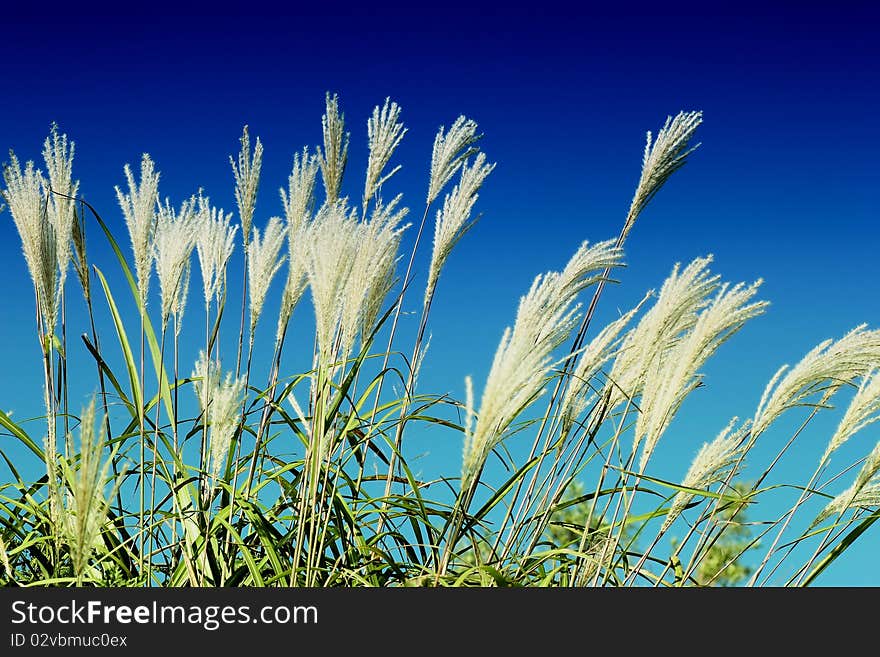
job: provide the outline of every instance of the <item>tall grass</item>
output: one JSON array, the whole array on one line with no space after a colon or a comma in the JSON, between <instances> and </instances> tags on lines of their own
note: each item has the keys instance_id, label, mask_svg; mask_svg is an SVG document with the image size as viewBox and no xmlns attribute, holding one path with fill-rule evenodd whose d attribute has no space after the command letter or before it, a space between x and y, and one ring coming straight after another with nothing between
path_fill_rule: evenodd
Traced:
<instances>
[{"instance_id":1,"label":"tall grass","mask_svg":"<svg viewBox=\"0 0 880 657\"><path fill-rule=\"evenodd\" d=\"M117 212L86 204L73 177L74 145L53 126L44 146L45 171L10 154L2 194L21 241L37 304L33 366L43 369L43 420L24 423L0 411L4 439L28 450L0 448L8 475L0 486L0 581L9 586L599 586L684 586L722 584L811 584L876 520L880 501L880 443L855 464L836 465L843 444L880 418L880 332L863 326L821 344L771 378L756 409L743 408L740 418L720 418L700 449L674 435L673 419L700 386L706 362L769 304L759 298L761 282L728 282L712 270L712 255L669 265L671 273L636 305L602 328L594 327L595 314L647 206L693 152L702 114L683 111L647 137L638 184L617 235L590 242L574 235L571 258L557 270L536 275L500 341L485 382L465 378L464 399L422 390L417 374L428 353L425 337L434 298L454 292L444 285L444 269L466 267L453 253L476 220L479 197L495 166L482 151L476 123L462 115L435 135L425 196L414 224L395 187L395 151L407 133L399 106L387 98L367 119L368 161L360 199L345 196L349 138L338 97L327 94L322 146L296 153L277 216L262 219L256 209L264 145L244 128L239 154L230 157L239 221L198 191L178 205L160 198L158 170L148 154L142 156L139 179L124 165L125 190L115 187L132 252L116 240ZM411 436L430 431L459 435L462 467L433 481L422 480L406 460ZM805 482L776 481L777 465L805 432L824 430L815 418L832 414L832 400L845 407L820 459ZM82 346L67 338L68 267L77 273L87 325L72 327L82 334ZM659 450L697 454L679 483L662 477L651 467ZM230 257L237 248L243 254L242 297L226 307ZM89 381L97 393L76 416L69 400L68 381ZM85 233L108 241L116 263L89 262ZM410 299L422 305L415 334L401 335L401 312ZM290 327L311 313L314 339L292 341ZM184 318L202 335L193 352L180 340ZM306 371L290 372L283 355L294 350L311 363ZM204 303L186 304L197 261ZM87 370L67 372L75 348L94 361ZM131 295L138 316L124 317L118 295ZM423 262L427 280L424 290L412 289ZM767 463L752 463L760 454L773 435ZM433 246L421 239L433 220ZM29 477L35 458L45 474ZM284 289L273 306L273 281Z\"/></svg>"}]
</instances>

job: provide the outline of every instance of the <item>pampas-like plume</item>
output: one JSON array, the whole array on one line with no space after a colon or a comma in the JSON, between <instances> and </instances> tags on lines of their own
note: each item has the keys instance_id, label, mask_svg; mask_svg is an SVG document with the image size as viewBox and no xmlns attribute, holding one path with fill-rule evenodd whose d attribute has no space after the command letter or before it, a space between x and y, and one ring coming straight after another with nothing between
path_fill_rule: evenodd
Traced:
<instances>
[{"instance_id":1,"label":"pampas-like plume","mask_svg":"<svg viewBox=\"0 0 880 657\"><path fill-rule=\"evenodd\" d=\"M474 221L469 220L474 205L478 198L478 191L486 178L494 170L495 164L487 164L484 153L479 153L470 167L464 162L459 184L445 197L442 209L437 212L433 249L425 295L425 304L431 299L441 271L449 255L456 244L473 225Z\"/></svg>"},{"instance_id":2,"label":"pampas-like plume","mask_svg":"<svg viewBox=\"0 0 880 657\"><path fill-rule=\"evenodd\" d=\"M159 197L158 192L159 174L155 169L154 163L148 154L143 154L141 162L140 183L135 182L130 166L126 163L124 170L128 186L128 193L123 193L119 186L114 187L124 216L131 240L139 295L142 308L146 307L152 263L151 245Z\"/></svg>"},{"instance_id":3,"label":"pampas-like plume","mask_svg":"<svg viewBox=\"0 0 880 657\"><path fill-rule=\"evenodd\" d=\"M763 301L751 302L761 283L760 279L748 287L741 283L730 288L723 284L711 304L700 313L694 325L669 351L653 361L646 375L640 406L640 412L636 426L633 450L645 439L639 467L643 471L658 442L686 397L700 384L701 378L698 371L712 354L750 319L762 314L769 304Z\"/></svg>"},{"instance_id":4,"label":"pampas-like plume","mask_svg":"<svg viewBox=\"0 0 880 657\"><path fill-rule=\"evenodd\" d=\"M181 289L200 227L196 210L196 198L193 197L182 203L179 211L175 212L169 201L159 207L153 243L153 251L156 270L160 288L162 328L166 327L170 315L180 306L181 296Z\"/></svg>"},{"instance_id":5,"label":"pampas-like plume","mask_svg":"<svg viewBox=\"0 0 880 657\"><path fill-rule=\"evenodd\" d=\"M23 171L15 154L10 151L10 162L3 171L6 188L3 193L21 240L23 253L34 285L37 305L43 325L44 335L51 335L54 331L57 319L58 300L57 295L57 255L58 251L56 227L50 219L44 203L45 193L47 184L41 172L34 168L33 162L28 161Z\"/></svg>"},{"instance_id":6,"label":"pampas-like plume","mask_svg":"<svg viewBox=\"0 0 880 657\"><path fill-rule=\"evenodd\" d=\"M586 409L589 399L596 389L592 384L592 380L604 364L614 358L624 338L619 336L621 332L638 312L650 296L650 291L634 308L602 329L580 353L578 361L572 373L571 382L563 398L560 411L564 424L568 427Z\"/></svg>"},{"instance_id":7,"label":"pampas-like plume","mask_svg":"<svg viewBox=\"0 0 880 657\"><path fill-rule=\"evenodd\" d=\"M224 214L223 209L211 208L208 198L200 197L198 219L199 227L196 234L196 246L202 278L205 304L209 304L213 297L219 302L225 291L227 263L234 249L234 238L239 226L231 224L232 213Z\"/></svg>"},{"instance_id":8,"label":"pampas-like plume","mask_svg":"<svg viewBox=\"0 0 880 657\"><path fill-rule=\"evenodd\" d=\"M875 370L864 377L862 382L852 399L834 434L828 444L822 459L823 462L853 435L868 425L880 420L880 370Z\"/></svg>"},{"instance_id":9,"label":"pampas-like plume","mask_svg":"<svg viewBox=\"0 0 880 657\"><path fill-rule=\"evenodd\" d=\"M304 150L301 157L295 153L292 171L288 179L288 192L281 188L280 193L285 213L288 250L288 274L283 293L276 334L276 343L280 342L282 334L294 310L306 289L306 250L308 237L307 229L314 202L314 190L318 165L317 158Z\"/></svg>"},{"instance_id":10,"label":"pampas-like plume","mask_svg":"<svg viewBox=\"0 0 880 657\"><path fill-rule=\"evenodd\" d=\"M72 181L72 165L75 148L74 142L69 142L66 134L59 135L57 125L53 123L49 137L44 141L43 156L47 169L50 192L48 202L49 221L54 225L57 239L57 253L58 279L57 284L58 290L63 290L67 272L71 257L71 247L75 217L75 202L72 197L76 197L79 181Z\"/></svg>"},{"instance_id":11,"label":"pampas-like plume","mask_svg":"<svg viewBox=\"0 0 880 657\"><path fill-rule=\"evenodd\" d=\"M363 212L365 216L367 206L380 187L400 169L400 165L396 166L385 175L382 174L394 151L400 143L407 130L399 120L400 108L395 102L391 102L387 97L381 109L376 106L371 117L367 122L369 155L363 200Z\"/></svg>"},{"instance_id":12,"label":"pampas-like plume","mask_svg":"<svg viewBox=\"0 0 880 657\"><path fill-rule=\"evenodd\" d=\"M477 152L477 148L473 146L482 136L476 133L477 123L460 115L445 134L443 125L439 129L434 141L427 199L428 206L435 200L444 187L455 174L458 169L469 156Z\"/></svg>"},{"instance_id":13,"label":"pampas-like plume","mask_svg":"<svg viewBox=\"0 0 880 657\"><path fill-rule=\"evenodd\" d=\"M408 208L397 208L401 196L399 195L386 204L377 201L369 221L359 224L360 244L355 256L349 283L346 287L344 309L341 317L343 353L347 355L354 342L355 336L359 334L362 340L367 338L375 326L382 309L384 301L394 284L399 247L402 234L410 224L401 226L401 222L408 213Z\"/></svg>"},{"instance_id":14,"label":"pampas-like plume","mask_svg":"<svg viewBox=\"0 0 880 657\"><path fill-rule=\"evenodd\" d=\"M311 291L316 323L316 336L319 356L322 362L327 363L333 360L334 343L344 307L347 286L357 251L360 246L358 223L352 212L343 204L325 205L318 212L309 230L306 248L307 258L306 266L308 283Z\"/></svg>"},{"instance_id":15,"label":"pampas-like plume","mask_svg":"<svg viewBox=\"0 0 880 657\"><path fill-rule=\"evenodd\" d=\"M681 484L685 488L706 490L711 486L727 479L734 467L741 467L742 462L741 458L745 452L744 438L747 434L749 424L748 420L735 431L734 426L739 418L734 417L713 441L704 444L695 457ZM664 533L674 522L694 497L693 493L681 491L676 494L659 533Z\"/></svg>"},{"instance_id":16,"label":"pampas-like plume","mask_svg":"<svg viewBox=\"0 0 880 657\"><path fill-rule=\"evenodd\" d=\"M599 280L604 269L622 265L622 251L609 240L591 246L584 242L563 270L540 275L535 279L529 291L520 301L514 326L505 330L492 364L475 421L472 400L468 404L462 472L462 490L466 489L482 467L489 454L500 442L513 421L541 394L554 363L552 353L569 335L577 320L576 297L580 291Z\"/></svg>"},{"instance_id":17,"label":"pampas-like plume","mask_svg":"<svg viewBox=\"0 0 880 657\"><path fill-rule=\"evenodd\" d=\"M261 172L263 149L262 144L258 136L252 156L248 126L245 125L240 140L241 148L236 162L230 155L230 161L233 171L235 183L235 196L239 211L245 247L247 247L251 232L251 228Z\"/></svg>"},{"instance_id":18,"label":"pampas-like plume","mask_svg":"<svg viewBox=\"0 0 880 657\"><path fill-rule=\"evenodd\" d=\"M880 361L880 330L867 330L865 325L860 325L838 340L826 340L815 347L796 365L790 369L786 366L781 367L771 379L764 392L755 413L752 432L754 440L776 419L787 410L804 404L807 399L819 393L830 396L843 385L875 369Z\"/></svg>"},{"instance_id":19,"label":"pampas-like plume","mask_svg":"<svg viewBox=\"0 0 880 657\"><path fill-rule=\"evenodd\" d=\"M402 231L407 227L398 225L408 210L397 207L399 196L386 205L377 204L368 222L359 223L354 213L343 204L321 207L311 227L307 244L307 276L314 304L319 352L323 361L344 360L348 355L358 334L364 334L372 330L382 303L391 285Z\"/></svg>"},{"instance_id":20,"label":"pampas-like plume","mask_svg":"<svg viewBox=\"0 0 880 657\"><path fill-rule=\"evenodd\" d=\"M260 317L267 293L272 280L283 264L284 256L279 257L279 253L284 244L285 236L285 230L284 225L280 217L272 217L267 224L261 237L259 230L254 226L253 231L253 236L247 248L248 254L248 274L250 301L250 323L251 339L253 339L253 332Z\"/></svg>"},{"instance_id":21,"label":"pampas-like plume","mask_svg":"<svg viewBox=\"0 0 880 657\"><path fill-rule=\"evenodd\" d=\"M231 371L223 378L219 362L207 359L202 349L192 375L200 410L204 414L211 429L209 446L212 482L216 482L226 457L239 420L245 385L244 377L233 379Z\"/></svg>"},{"instance_id":22,"label":"pampas-like plume","mask_svg":"<svg viewBox=\"0 0 880 657\"><path fill-rule=\"evenodd\" d=\"M669 277L665 280L655 303L643 316L635 328L629 331L623 341L609 376L612 387L609 407L612 408L626 399L632 399L641 393L644 387L646 375L652 365L674 346L683 333L692 328L696 323L699 311L708 304L708 296L717 288L719 276L710 274L708 267L712 260L712 255L704 258L697 258L681 271L679 263L675 265Z\"/></svg>"},{"instance_id":23,"label":"pampas-like plume","mask_svg":"<svg viewBox=\"0 0 880 657\"><path fill-rule=\"evenodd\" d=\"M101 532L107 520L108 500L114 495L124 476L124 472L119 475L114 482L109 496L104 493L112 455L101 464L101 454L105 440L103 422L99 424L100 428L95 432L95 398L83 409L81 417L79 463L75 469L63 458L62 467L67 483L68 490L64 500L63 511L62 532L65 541L69 546L72 565L75 573L79 578L84 574L93 550L101 544Z\"/></svg>"},{"instance_id":24,"label":"pampas-like plume","mask_svg":"<svg viewBox=\"0 0 880 657\"><path fill-rule=\"evenodd\" d=\"M635 221L644 208L675 171L684 165L688 156L697 148L699 144L689 148L689 142L702 121L702 112L681 112L674 117L668 117L653 143L650 131L647 136L640 179L630 207L621 237L621 243L625 240Z\"/></svg>"},{"instance_id":25,"label":"pampas-like plume","mask_svg":"<svg viewBox=\"0 0 880 657\"><path fill-rule=\"evenodd\" d=\"M342 181L347 162L349 139L349 134L344 132L344 115L339 113L338 98L336 94L332 96L327 92L325 100L326 111L322 116L323 144L323 151L318 147L318 159L325 189L326 199L326 204L334 204L339 198Z\"/></svg>"}]
</instances>

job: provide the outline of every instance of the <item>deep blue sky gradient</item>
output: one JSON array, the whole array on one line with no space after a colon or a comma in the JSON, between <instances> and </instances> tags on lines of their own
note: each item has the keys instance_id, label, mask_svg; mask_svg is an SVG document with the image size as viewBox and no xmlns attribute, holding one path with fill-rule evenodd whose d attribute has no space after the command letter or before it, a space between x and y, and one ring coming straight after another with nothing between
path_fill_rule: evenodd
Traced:
<instances>
[{"instance_id":1,"label":"deep blue sky gradient","mask_svg":"<svg viewBox=\"0 0 880 657\"><path fill-rule=\"evenodd\" d=\"M582 240L608 239L618 233L639 174L645 130L656 131L667 116L683 109L703 109L702 147L645 211L626 245L627 268L603 298L598 318L606 321L659 285L673 265L712 252L716 270L732 282L765 278L762 294L773 306L720 350L706 370L706 385L687 402L657 452L656 474L680 478L700 444L714 436L732 416L750 417L769 377L782 363L793 363L820 340L841 335L861 322L880 327L877 205L880 91L876 10L867 2L838 3L834 9L798 2L756 7L727 2L659 9L621 2L619 10L543 2L531 8L444 4L431 8L341 7L334 16L312 9L281 13L249 7L246 16L208 13L133 15L86 9L74 17L54 11L5 19L0 47L3 62L0 149L13 148L21 159L37 159L52 120L77 142L74 170L82 194L98 208L128 246L112 185L123 184L122 167L149 151L162 173L160 193L178 203L201 187L219 206L235 209L228 155L236 152L243 123L264 141L266 151L256 224L282 211L276 190L285 183L294 151L319 143L324 91L338 92L353 143L344 193L360 199L366 155L366 118L387 95L401 104L408 133L394 160L404 166L385 191L401 191L416 223L422 213L433 134L462 113L476 120L485 136L481 147L498 165L477 202L483 219L453 252L441 280L429 330L433 337L421 380L425 390L462 395L464 375L473 375L478 395L502 330L513 321L516 303L537 273L561 267ZM42 413L38 351L31 331L34 299L10 214L0 214L0 268L5 291L0 333L0 405L20 419ZM459 437L443 433L414 441L412 460L428 474L458 473ZM869 532L823 584L880 584L874 558L880 539ZM804 436L778 470L778 479L805 483L829 435L819 431ZM864 455L879 437L875 428L857 435L839 464ZM102 239L91 233L92 258L113 277L119 272ZM410 296L401 332L411 335L418 320L419 292ZM752 458L763 464L787 436L777 432ZM305 304L298 316L305 364L311 348ZM420 290L429 253L424 251L414 288ZM190 301L196 319L200 293L195 286ZM116 277L117 299L125 306L122 281ZM71 326L82 320L79 308L71 308ZM89 378L79 400L94 391ZM233 276L229 298L241 290Z\"/></svg>"}]
</instances>

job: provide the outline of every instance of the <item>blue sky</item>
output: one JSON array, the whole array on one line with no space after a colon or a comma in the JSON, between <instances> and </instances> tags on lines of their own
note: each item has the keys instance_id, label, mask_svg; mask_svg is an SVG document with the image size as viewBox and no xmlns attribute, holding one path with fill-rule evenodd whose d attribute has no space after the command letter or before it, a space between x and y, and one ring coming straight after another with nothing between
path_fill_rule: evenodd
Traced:
<instances>
[{"instance_id":1,"label":"blue sky","mask_svg":"<svg viewBox=\"0 0 880 657\"><path fill-rule=\"evenodd\" d=\"M52 120L77 142L74 170L82 193L126 240L112 185L123 184L122 167L149 151L162 173L161 194L178 203L200 188L227 210L235 208L228 156L236 151L242 124L261 137L266 149L256 223L282 212L276 191L286 180L294 152L319 143L324 91L338 92L351 134L351 157L344 192L358 198L366 156L366 118L387 95L401 105L408 132L394 160L404 166L393 182L417 220L421 215L434 132L463 113L479 122L486 156L497 164L477 203L483 218L455 250L442 276L429 330L433 337L421 380L425 389L462 395L464 375L472 374L479 393L499 338L535 274L562 266L581 241L607 239L617 235L639 174L645 132L679 110L702 109L701 148L646 210L626 244L627 268L603 298L598 318L609 319L661 283L673 265L712 252L715 270L731 281L766 279L761 293L773 306L724 347L706 369L706 385L687 403L658 451L657 469L671 477L681 476L697 448L736 415L750 417L766 382L780 364L794 362L821 339L839 336L860 323L880 326L877 208L880 92L875 10L866 2L845 3L833 9L812 3L778 3L772 8L724 2L660 10L626 3L614 14L602 4L571 7L546 1L530 9L445 4L428 13L411 8L344 8L334 17L312 9L284 14L256 9L244 16L191 14L56 13L7 18L0 50L4 64L0 147L35 160ZM0 379L0 406L20 418L41 414L39 354L32 334L33 300L11 215L0 214L0 267L6 285L0 335L4 374ZM880 584L878 570L864 567L880 540L870 532L823 583ZM414 441L414 460L430 470L458 472L459 437L443 435ZM779 478L805 482L828 436L819 431L807 436L779 469ZM116 276L110 254L93 231L92 258ZM867 452L879 436L868 429L853 440L852 460ZM403 316L402 331L415 331L416 314ZM423 251L416 286L422 281L429 253ZM71 326L83 319L72 307ZM80 399L93 391L88 378ZM417 310L417 293L406 310Z\"/></svg>"}]
</instances>

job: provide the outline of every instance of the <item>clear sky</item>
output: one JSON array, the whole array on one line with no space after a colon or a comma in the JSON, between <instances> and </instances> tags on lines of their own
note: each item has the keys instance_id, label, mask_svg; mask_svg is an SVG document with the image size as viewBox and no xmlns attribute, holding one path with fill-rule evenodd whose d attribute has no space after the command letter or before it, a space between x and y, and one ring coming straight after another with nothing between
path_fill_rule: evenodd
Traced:
<instances>
[{"instance_id":1,"label":"clear sky","mask_svg":"<svg viewBox=\"0 0 880 657\"><path fill-rule=\"evenodd\" d=\"M462 395L464 375L473 375L478 395L503 328L513 321L516 304L536 274L562 266L579 243L616 237L638 178L645 135L680 110L702 109L701 149L646 210L625 246L627 266L603 298L599 319L608 319L660 284L673 265L712 252L715 270L732 282L765 278L762 294L773 306L722 349L706 369L706 385L686 404L658 450L657 470L671 478L682 476L696 449L735 416L750 417L767 381L782 363L793 363L820 340L841 335L861 322L880 327L877 191L880 185L876 154L880 148L880 43L873 3L677 3L670 9L631 3L560 4L550 1L524 8L468 2L431 5L431 10L362 4L356 8L334 5L336 16L314 10L263 10L248 5L248 14L147 12L125 15L128 8L69 14L41 5L40 15L3 17L0 149L12 148L21 159L37 159L52 120L77 143L74 172L84 196L101 211L122 243L128 242L112 186L123 183L122 167L149 151L163 175L159 192L177 204L201 187L218 206L235 209L228 155L236 152L243 124L264 141L265 155L256 224L282 211L276 190L286 181L294 152L318 143L325 91L338 92L353 142L345 192L359 199L366 156L366 118L387 95L401 105L408 132L394 160L404 167L392 181L417 221L422 212L433 134L463 113L479 122L487 157L498 164L477 201L482 220L455 250L443 274L429 329L433 337L421 382L425 390ZM0 335L0 406L20 419L42 413L38 348L32 334L33 296L11 215L0 213L0 267L4 288ZM880 535L870 532L823 584L880 584L874 561ZM414 445L414 461L430 471L458 473L460 442L448 434ZM819 430L805 437L779 469L779 478L805 483L829 436ZM858 434L845 458L858 459L880 438L877 429ZM117 272L102 240L91 233L92 258L112 276ZM84 327L81 309L71 307L71 326ZM405 315L401 330L413 333L418 317ZM416 285L422 281L429 253L423 251ZM94 391L90 378L74 401ZM413 294L406 310L418 310L419 294ZM778 444L753 457L764 460Z\"/></svg>"}]
</instances>

